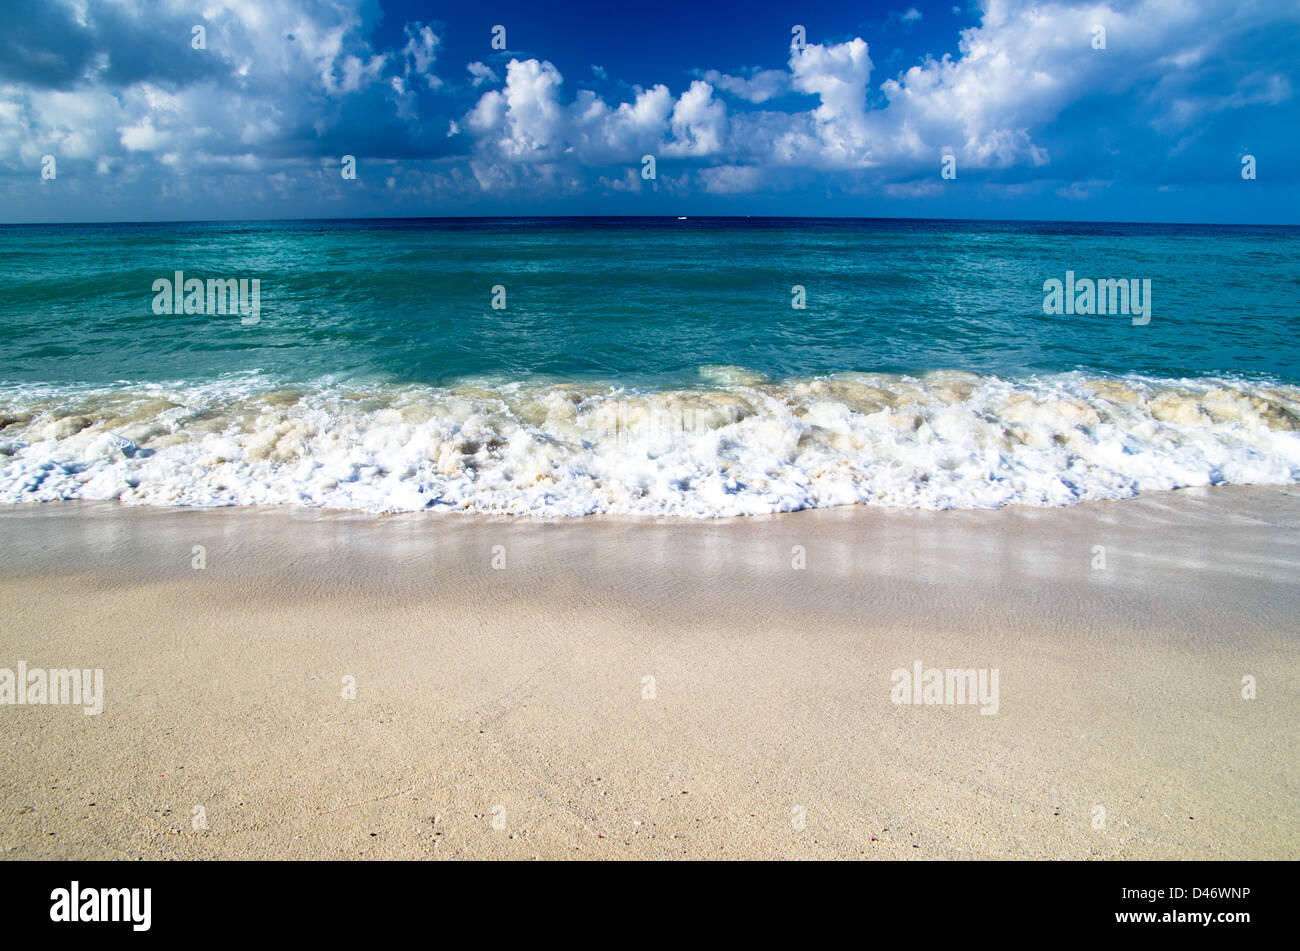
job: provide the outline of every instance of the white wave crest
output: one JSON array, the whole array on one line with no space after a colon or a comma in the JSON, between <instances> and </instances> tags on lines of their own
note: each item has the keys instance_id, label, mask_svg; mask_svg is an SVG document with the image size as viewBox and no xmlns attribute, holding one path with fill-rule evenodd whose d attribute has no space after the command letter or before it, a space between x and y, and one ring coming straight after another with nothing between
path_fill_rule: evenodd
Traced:
<instances>
[{"instance_id":1,"label":"white wave crest","mask_svg":"<svg viewBox=\"0 0 1300 951\"><path fill-rule=\"evenodd\" d=\"M1300 389L1221 380L1094 379L1078 373L1021 381L943 371L917 378L855 373L779 384L725 367L710 388L639 392L581 384L434 387L412 386L276 388L266 383L184 388L151 385L93 390L0 390L0 502L94 499L161 505L285 504L385 512L431 509L548 516L614 513L709 517L770 513L853 503L943 509L1015 505L1057 506L1085 500L1125 498L1144 491L1223 483L1292 483L1300 481Z\"/></svg>"}]
</instances>

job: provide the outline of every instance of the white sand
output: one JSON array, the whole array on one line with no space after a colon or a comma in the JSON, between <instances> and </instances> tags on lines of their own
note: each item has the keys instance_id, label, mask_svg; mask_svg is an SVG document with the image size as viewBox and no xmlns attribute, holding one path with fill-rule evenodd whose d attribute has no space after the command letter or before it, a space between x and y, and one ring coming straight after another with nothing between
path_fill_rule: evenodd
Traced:
<instances>
[{"instance_id":1,"label":"white sand","mask_svg":"<svg viewBox=\"0 0 1300 951\"><path fill-rule=\"evenodd\" d=\"M0 706L0 855L10 858L801 857L1300 858L1300 650L1300 491L1223 487L1062 509L936 512L850 508L711 522L601 518L561 521L416 515L382 518L285 510L175 510L73 502L0 509L0 666L103 667L104 713L94 718L67 706ZM997 668L1000 709L987 717L974 705L901 706L890 702L891 672L920 660L928 667ZM1258 699L1241 698L1243 675L1256 677ZM206 546L207 569L191 568L193 545ZM805 547L807 569L791 568L793 545ZM356 677L357 699L342 699L343 676ZM1106 570L1093 570L1094 545L1106 547ZM194 806L203 807L207 829L192 828ZM494 545L505 551L505 569L491 568Z\"/></svg>"}]
</instances>

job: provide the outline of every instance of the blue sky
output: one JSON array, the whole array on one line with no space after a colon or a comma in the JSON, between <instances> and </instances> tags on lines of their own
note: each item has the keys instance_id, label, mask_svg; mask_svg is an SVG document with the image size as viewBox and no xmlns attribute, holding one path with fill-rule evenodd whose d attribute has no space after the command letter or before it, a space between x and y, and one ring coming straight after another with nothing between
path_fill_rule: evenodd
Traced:
<instances>
[{"instance_id":1,"label":"blue sky","mask_svg":"<svg viewBox=\"0 0 1300 951\"><path fill-rule=\"evenodd\" d=\"M1300 6L1292 2L996 0L975 3L723 2L450 4L388 0L150 0L10 0L0 46L0 221L162 220L224 218L565 214L818 215L1296 223L1300 194L1296 163ZM356 156L356 179L341 175L344 155ZM1256 179L1241 177L1246 155L1254 157ZM655 176L644 177L645 155L654 155ZM497 25L504 27L504 50L492 44Z\"/></svg>"}]
</instances>

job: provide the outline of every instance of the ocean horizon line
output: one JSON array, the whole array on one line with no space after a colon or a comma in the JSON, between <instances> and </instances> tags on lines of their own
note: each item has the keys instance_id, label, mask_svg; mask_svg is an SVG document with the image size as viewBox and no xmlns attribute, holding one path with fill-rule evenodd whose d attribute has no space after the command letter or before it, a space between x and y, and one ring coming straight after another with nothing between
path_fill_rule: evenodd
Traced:
<instances>
[{"instance_id":1,"label":"ocean horizon line","mask_svg":"<svg viewBox=\"0 0 1300 951\"><path fill-rule=\"evenodd\" d=\"M124 225L180 225L285 224L387 222L633 221L674 221L685 220L727 222L751 221L794 222L890 222L975 225L1060 225L1134 227L1223 228L1289 230L1300 228L1300 220L1291 223L1094 219L1010 218L829 215L797 216L791 215L643 214L611 214L607 215L442 215L234 218L178 218L63 221L0 221L0 228L80 227Z\"/></svg>"}]
</instances>

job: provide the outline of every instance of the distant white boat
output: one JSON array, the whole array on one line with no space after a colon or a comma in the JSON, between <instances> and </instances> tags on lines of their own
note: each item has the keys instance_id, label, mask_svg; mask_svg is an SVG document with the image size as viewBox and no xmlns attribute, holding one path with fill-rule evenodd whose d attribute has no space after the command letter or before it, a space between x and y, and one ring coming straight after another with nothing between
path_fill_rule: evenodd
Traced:
<instances>
[{"instance_id":1,"label":"distant white boat","mask_svg":"<svg viewBox=\"0 0 1300 951\"><path fill-rule=\"evenodd\" d=\"M687 220L687 216L679 216L678 215L677 220Z\"/></svg>"}]
</instances>

